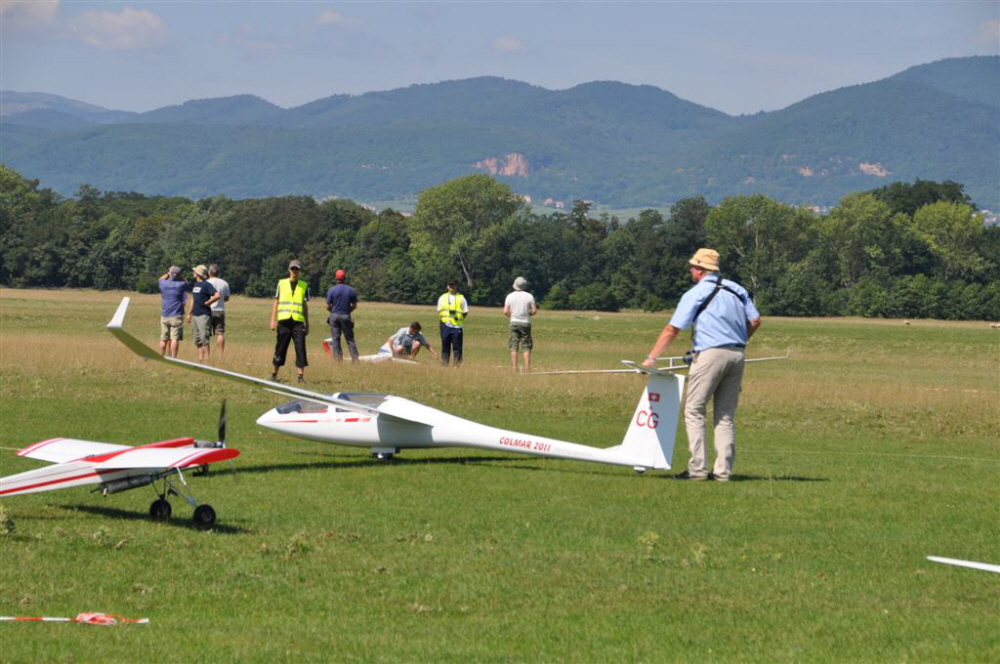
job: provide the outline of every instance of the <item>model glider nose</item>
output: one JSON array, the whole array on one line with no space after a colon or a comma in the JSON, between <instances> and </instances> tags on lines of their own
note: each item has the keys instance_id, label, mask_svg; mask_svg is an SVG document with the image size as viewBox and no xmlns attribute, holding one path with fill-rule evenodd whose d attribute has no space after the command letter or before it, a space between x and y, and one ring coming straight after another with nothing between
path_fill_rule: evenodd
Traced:
<instances>
[{"instance_id":1,"label":"model glider nose","mask_svg":"<svg viewBox=\"0 0 1000 664\"><path fill-rule=\"evenodd\" d=\"M277 426L282 420L282 416L277 411L277 409L271 409L261 415L256 422L259 426L273 430L279 430Z\"/></svg>"}]
</instances>

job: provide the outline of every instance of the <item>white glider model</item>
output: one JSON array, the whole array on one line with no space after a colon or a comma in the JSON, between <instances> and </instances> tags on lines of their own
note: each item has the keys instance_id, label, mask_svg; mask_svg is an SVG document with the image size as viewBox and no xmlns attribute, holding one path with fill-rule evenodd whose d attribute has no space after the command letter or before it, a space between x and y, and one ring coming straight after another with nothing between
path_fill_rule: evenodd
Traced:
<instances>
[{"instance_id":1,"label":"white glider model","mask_svg":"<svg viewBox=\"0 0 1000 664\"><path fill-rule=\"evenodd\" d=\"M395 363L412 364L418 364L417 362L409 359L393 356L386 346L382 346L377 354L360 355L357 360L360 362L377 363L390 361ZM328 337L321 343L325 354L329 357L333 357L332 345L333 341L332 337Z\"/></svg>"},{"instance_id":2,"label":"white glider model","mask_svg":"<svg viewBox=\"0 0 1000 664\"><path fill-rule=\"evenodd\" d=\"M670 469L678 420L684 377L668 369L649 369L633 364L621 371L646 374L647 380L621 444L605 449L492 427L461 418L402 397L385 394L340 392L328 395L196 363L163 356L122 329L130 298L124 297L107 328L116 338L141 357L257 386L294 399L263 414L256 422L263 427L295 437L349 446L367 448L380 459L387 459L404 449L460 447L521 453L626 466L643 473L646 469Z\"/></svg>"},{"instance_id":3,"label":"white glider model","mask_svg":"<svg viewBox=\"0 0 1000 664\"><path fill-rule=\"evenodd\" d=\"M150 516L158 520L168 520L172 511L167 495L180 495L194 508L193 521L200 526L210 526L216 522L216 512L210 505L197 503L189 489L181 469L201 470L208 464L238 456L240 451L225 446L225 409L223 405L218 442L201 441L190 438L167 440L136 447L125 445L64 438L55 438L38 442L17 452L18 456L46 461L55 464L0 478L0 497L5 497L96 484L101 494L108 495L145 486L152 485L158 497L150 506Z\"/></svg>"}]
</instances>

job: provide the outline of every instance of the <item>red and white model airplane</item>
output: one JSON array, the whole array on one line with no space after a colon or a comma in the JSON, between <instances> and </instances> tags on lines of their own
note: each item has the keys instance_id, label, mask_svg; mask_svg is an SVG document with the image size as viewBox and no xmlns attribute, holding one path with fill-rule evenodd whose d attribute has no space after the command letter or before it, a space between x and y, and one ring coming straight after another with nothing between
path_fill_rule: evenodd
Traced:
<instances>
[{"instance_id":1,"label":"red and white model airplane","mask_svg":"<svg viewBox=\"0 0 1000 664\"><path fill-rule=\"evenodd\" d=\"M294 399L263 414L256 422L263 427L300 438L369 449L378 458L387 459L404 449L460 447L513 452L626 466L642 472L648 469L670 469L684 380L675 370L687 368L649 369L636 365L616 371L647 374L647 380L621 444L605 449L492 427L455 416L399 396L384 394L340 392L328 395L196 363L162 356L124 330L123 325L129 301L126 296L107 327L114 336L141 357L258 386Z\"/></svg>"},{"instance_id":2,"label":"red and white model airplane","mask_svg":"<svg viewBox=\"0 0 1000 664\"><path fill-rule=\"evenodd\" d=\"M219 428L219 441L214 442L183 438L152 443L138 447L65 438L54 438L36 443L17 452L18 456L47 461L52 465L0 478L0 497L4 497L95 484L102 494L109 495L151 484L159 497L150 505L149 516L159 520L169 519L172 510L167 495L180 495L194 508L193 519L199 526L210 526L216 522L216 512L210 505L197 503L189 489L181 469L198 470L211 463L238 456L240 451L225 446L225 409L224 405Z\"/></svg>"}]
</instances>

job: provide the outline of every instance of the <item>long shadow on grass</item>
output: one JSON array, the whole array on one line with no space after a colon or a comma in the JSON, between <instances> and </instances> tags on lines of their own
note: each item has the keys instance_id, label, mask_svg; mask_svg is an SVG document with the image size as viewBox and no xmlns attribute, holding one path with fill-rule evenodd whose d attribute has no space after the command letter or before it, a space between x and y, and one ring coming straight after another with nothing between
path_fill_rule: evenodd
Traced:
<instances>
[{"instance_id":1,"label":"long shadow on grass","mask_svg":"<svg viewBox=\"0 0 1000 664\"><path fill-rule=\"evenodd\" d=\"M514 459L503 457L483 457L477 456L437 458L401 458L397 456L388 462L373 459L361 458L354 458L349 461L319 461L307 463L284 463L235 468L224 470L219 473L234 474L248 474L315 469L337 469L366 468L376 466L400 466L432 464L474 465L480 462L505 461L518 461ZM539 468L524 468L534 470Z\"/></svg>"},{"instance_id":2,"label":"long shadow on grass","mask_svg":"<svg viewBox=\"0 0 1000 664\"><path fill-rule=\"evenodd\" d=\"M826 482L831 481L827 478L817 478L800 476L788 475L762 476L758 475L735 474L730 477L730 482L758 481L813 482ZM691 481L674 474L676 475L669 475L661 476L660 479Z\"/></svg>"},{"instance_id":3,"label":"long shadow on grass","mask_svg":"<svg viewBox=\"0 0 1000 664\"><path fill-rule=\"evenodd\" d=\"M138 521L148 521L152 520L147 514L117 508L81 505L59 505L59 507L69 510L85 512L111 518ZM245 534L251 531L239 527L217 523L210 528L203 528L197 525L189 518L174 517L168 520L159 522L167 525L195 530L210 530L215 533L228 534Z\"/></svg>"}]
</instances>

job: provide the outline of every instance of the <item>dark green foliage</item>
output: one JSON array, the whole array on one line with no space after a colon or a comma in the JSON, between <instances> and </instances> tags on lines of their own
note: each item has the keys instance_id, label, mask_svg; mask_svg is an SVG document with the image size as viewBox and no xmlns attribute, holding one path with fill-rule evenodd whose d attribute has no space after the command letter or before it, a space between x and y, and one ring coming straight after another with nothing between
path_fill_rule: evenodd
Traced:
<instances>
[{"instance_id":1,"label":"dark green foliage","mask_svg":"<svg viewBox=\"0 0 1000 664\"><path fill-rule=\"evenodd\" d=\"M921 207L940 201L959 203L974 206L973 202L965 192L963 185L949 180L940 183L917 179L913 184L898 182L873 190L870 193L888 205L893 212L902 212L911 216Z\"/></svg>"},{"instance_id":2,"label":"dark green foliage","mask_svg":"<svg viewBox=\"0 0 1000 664\"><path fill-rule=\"evenodd\" d=\"M64 199L4 166L0 171L0 283L17 287L86 287L157 292L157 277L175 264L189 272L194 265L217 263L235 293L269 298L292 258L301 261L314 298L321 298L332 284L334 270L344 269L363 300L430 304L451 278L459 279L473 306L500 306L517 276L525 276L536 299L546 308L609 311L624 309L660 310L671 307L691 285L686 262L698 247L711 246L721 251L723 274L754 290L758 308L767 315L846 316L1000 320L1000 227L986 227L961 196L936 200L909 214L895 210L873 193L851 194L825 217L758 195L729 197L714 209L701 197L680 200L671 208L669 219L651 209L625 221L609 215L593 216L588 202L575 201L569 213L532 215L507 186L485 175L466 176L423 191L412 219L389 209L377 213L347 200L290 196L253 199L152 197L80 186L74 199ZM921 182L926 190L962 192L961 184Z\"/></svg>"}]
</instances>

